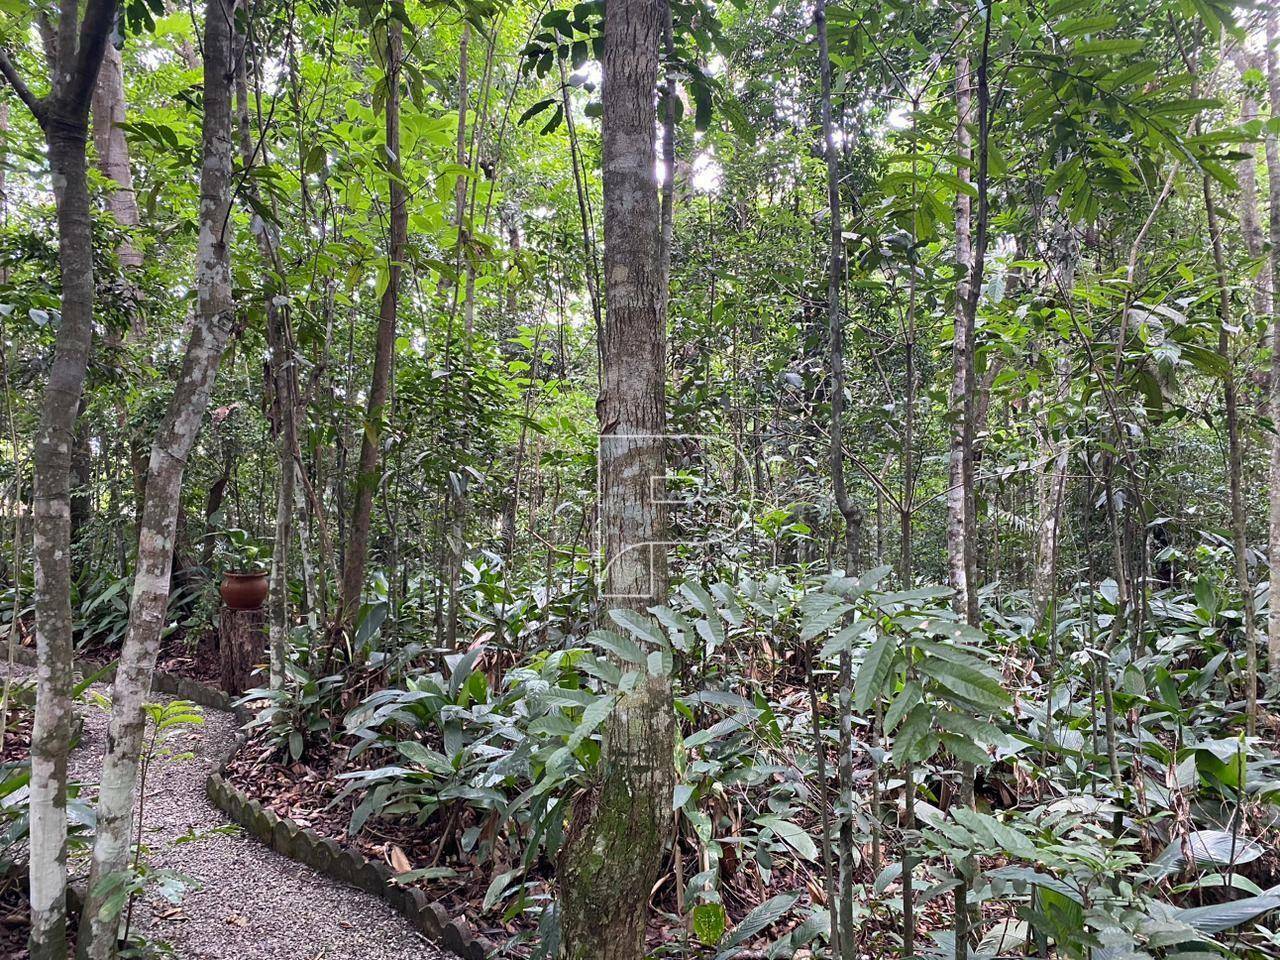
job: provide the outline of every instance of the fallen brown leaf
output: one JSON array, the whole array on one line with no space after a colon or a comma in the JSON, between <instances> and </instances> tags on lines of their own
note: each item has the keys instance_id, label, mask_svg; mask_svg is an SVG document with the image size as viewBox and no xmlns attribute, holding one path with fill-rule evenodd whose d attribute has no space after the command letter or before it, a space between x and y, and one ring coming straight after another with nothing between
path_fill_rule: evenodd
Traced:
<instances>
[{"instance_id":1,"label":"fallen brown leaf","mask_svg":"<svg viewBox=\"0 0 1280 960\"><path fill-rule=\"evenodd\" d=\"M405 873L410 872L413 868L411 863L404 851L398 845L390 844L388 854L390 864L396 873Z\"/></svg>"}]
</instances>

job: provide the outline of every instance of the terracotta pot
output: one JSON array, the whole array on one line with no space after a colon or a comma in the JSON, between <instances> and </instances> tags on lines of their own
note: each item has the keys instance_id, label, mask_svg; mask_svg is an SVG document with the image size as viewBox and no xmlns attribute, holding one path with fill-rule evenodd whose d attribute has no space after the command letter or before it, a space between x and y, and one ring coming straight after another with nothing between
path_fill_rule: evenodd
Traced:
<instances>
[{"instance_id":1,"label":"terracotta pot","mask_svg":"<svg viewBox=\"0 0 1280 960\"><path fill-rule=\"evenodd\" d=\"M251 610L260 608L268 596L269 586L269 573L265 571L259 572L224 572L220 590L221 595L225 604L233 610Z\"/></svg>"}]
</instances>

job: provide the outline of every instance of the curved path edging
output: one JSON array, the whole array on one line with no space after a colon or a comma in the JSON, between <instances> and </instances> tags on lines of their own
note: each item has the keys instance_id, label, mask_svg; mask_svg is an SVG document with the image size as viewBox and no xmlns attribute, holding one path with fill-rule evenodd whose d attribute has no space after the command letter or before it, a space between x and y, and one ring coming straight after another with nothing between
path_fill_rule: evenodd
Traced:
<instances>
[{"instance_id":1,"label":"curved path edging","mask_svg":"<svg viewBox=\"0 0 1280 960\"><path fill-rule=\"evenodd\" d=\"M225 776L228 766L245 741L244 733L237 733L235 743L206 780L206 795L210 802L257 840L283 856L304 864L329 879L355 888L380 899L405 918L422 936L467 960L484 960L496 947L485 938L476 934L464 917L451 918L439 903L430 901L421 889L393 884L394 873L386 863L371 860L277 814L234 786ZM233 714L242 725L250 718L247 709L233 705L233 698L220 689L187 677L155 670L150 690ZM35 651L20 646L14 650L14 661L29 668L36 665ZM104 665L76 659L75 669L87 676L102 670Z\"/></svg>"}]
</instances>

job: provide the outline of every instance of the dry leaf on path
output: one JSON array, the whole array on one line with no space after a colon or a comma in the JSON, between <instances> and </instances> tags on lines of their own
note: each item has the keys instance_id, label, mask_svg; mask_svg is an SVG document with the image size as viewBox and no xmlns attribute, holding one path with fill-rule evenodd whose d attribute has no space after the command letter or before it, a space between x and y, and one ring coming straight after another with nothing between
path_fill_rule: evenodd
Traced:
<instances>
[{"instance_id":1,"label":"dry leaf on path","mask_svg":"<svg viewBox=\"0 0 1280 960\"><path fill-rule=\"evenodd\" d=\"M390 864L397 874L410 872L413 868L411 863L402 848L393 844L389 846L388 855Z\"/></svg>"}]
</instances>

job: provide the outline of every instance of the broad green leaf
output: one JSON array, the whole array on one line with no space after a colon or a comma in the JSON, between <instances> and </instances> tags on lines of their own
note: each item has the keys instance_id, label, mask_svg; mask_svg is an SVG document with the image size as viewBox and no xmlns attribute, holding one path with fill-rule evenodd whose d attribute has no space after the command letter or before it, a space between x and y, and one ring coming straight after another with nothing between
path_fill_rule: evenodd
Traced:
<instances>
[{"instance_id":1,"label":"broad green leaf","mask_svg":"<svg viewBox=\"0 0 1280 960\"><path fill-rule=\"evenodd\" d=\"M727 924L727 914L722 904L717 903L703 903L695 905L692 912L694 933L700 943L706 946L716 946L723 937Z\"/></svg>"},{"instance_id":2,"label":"broad green leaf","mask_svg":"<svg viewBox=\"0 0 1280 960\"><path fill-rule=\"evenodd\" d=\"M991 710L999 710L1011 704L1011 698L994 676L966 665L930 656L924 659L921 666L923 672L960 699Z\"/></svg>"},{"instance_id":3,"label":"broad green leaf","mask_svg":"<svg viewBox=\"0 0 1280 960\"><path fill-rule=\"evenodd\" d=\"M666 638L651 619L630 609L612 609L608 612L613 621L624 628L635 638L643 641L661 646L665 646L667 642Z\"/></svg>"},{"instance_id":4,"label":"broad green leaf","mask_svg":"<svg viewBox=\"0 0 1280 960\"><path fill-rule=\"evenodd\" d=\"M884 631L868 650L859 668L854 685L854 706L857 711L866 714L875 700L883 696L886 683L891 673L895 661L898 645L895 635L889 631Z\"/></svg>"},{"instance_id":5,"label":"broad green leaf","mask_svg":"<svg viewBox=\"0 0 1280 960\"><path fill-rule=\"evenodd\" d=\"M761 826L770 830L794 850L803 859L812 861L817 858L818 850L813 840L805 830L793 822L774 817L759 817L756 822Z\"/></svg>"},{"instance_id":6,"label":"broad green leaf","mask_svg":"<svg viewBox=\"0 0 1280 960\"><path fill-rule=\"evenodd\" d=\"M612 654L623 661L637 665L644 665L646 661L646 654L633 640L611 631L602 629L593 631L586 638L587 642Z\"/></svg>"}]
</instances>

